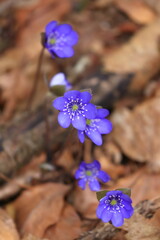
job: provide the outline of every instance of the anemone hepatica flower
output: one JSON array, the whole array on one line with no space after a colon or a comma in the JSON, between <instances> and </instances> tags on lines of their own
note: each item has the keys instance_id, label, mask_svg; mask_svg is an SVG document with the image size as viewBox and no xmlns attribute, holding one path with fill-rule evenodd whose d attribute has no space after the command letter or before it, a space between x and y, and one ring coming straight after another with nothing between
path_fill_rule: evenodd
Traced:
<instances>
[{"instance_id":1,"label":"anemone hepatica flower","mask_svg":"<svg viewBox=\"0 0 160 240\"><path fill-rule=\"evenodd\" d=\"M79 180L78 183L79 186L84 190L86 186L87 182L92 191L99 191L100 189L100 185L98 180L97 179L97 178L103 182L108 182L110 179L109 175L105 172L101 170L101 166L99 162L96 160L95 159L92 163L88 163L82 162L81 163L78 169L75 174L75 178Z\"/></svg>"},{"instance_id":2,"label":"anemone hepatica flower","mask_svg":"<svg viewBox=\"0 0 160 240\"><path fill-rule=\"evenodd\" d=\"M115 190L114 191L110 191L105 194L107 195L100 199L99 205L96 212L98 218L100 218L103 222L107 222L111 221L112 223L115 227L119 227L123 225L124 221L124 218L130 218L132 215L134 211L134 210L131 204L132 204L132 201L130 197L122 192L123 191Z\"/></svg>"},{"instance_id":3,"label":"anemone hepatica flower","mask_svg":"<svg viewBox=\"0 0 160 240\"><path fill-rule=\"evenodd\" d=\"M89 119L93 119L96 115L96 106L91 103L89 103L92 97L90 93L86 91L82 92L75 90L71 90L73 91L69 91L64 94L64 97L59 97L54 100L53 105L54 107L60 111L58 117L58 121L60 125L64 128L68 128L71 123L73 127L79 130L84 130L86 127L86 118Z\"/></svg>"},{"instance_id":4,"label":"anemone hepatica flower","mask_svg":"<svg viewBox=\"0 0 160 240\"><path fill-rule=\"evenodd\" d=\"M52 87L60 85L63 85L67 91L68 90L71 89L72 85L69 83L64 74L65 73L59 72L61 73L58 73L52 77L52 78L50 82L49 86Z\"/></svg>"},{"instance_id":5,"label":"anemone hepatica flower","mask_svg":"<svg viewBox=\"0 0 160 240\"><path fill-rule=\"evenodd\" d=\"M72 47L72 46L76 44L78 40L78 34L73 30L71 25L67 24L58 24L57 21L50 21L52 22L48 23L45 29L45 46L48 50L51 53L52 57L59 56L57 57L64 58L71 57L74 55L74 51Z\"/></svg>"},{"instance_id":6,"label":"anemone hepatica flower","mask_svg":"<svg viewBox=\"0 0 160 240\"><path fill-rule=\"evenodd\" d=\"M99 108L101 109L97 109L96 116L94 119L86 119L86 129L83 131L78 131L78 137L81 143L82 141L82 144L85 140L85 134L89 138L97 145L102 145L102 138L101 134L107 134L111 132L112 128L112 123L108 120L104 118L108 115L109 115L109 111L107 109L103 109Z\"/></svg>"}]
</instances>

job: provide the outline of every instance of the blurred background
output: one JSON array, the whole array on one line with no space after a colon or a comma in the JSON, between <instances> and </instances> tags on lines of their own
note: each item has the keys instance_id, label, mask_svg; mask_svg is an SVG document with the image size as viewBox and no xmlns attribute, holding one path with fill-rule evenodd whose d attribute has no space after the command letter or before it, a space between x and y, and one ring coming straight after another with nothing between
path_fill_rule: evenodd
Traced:
<instances>
[{"instance_id":1,"label":"blurred background","mask_svg":"<svg viewBox=\"0 0 160 240\"><path fill-rule=\"evenodd\" d=\"M101 239L118 240L160 240L160 234L160 92L160 0L26 0L0 0L0 7L0 208L0 240L45 240ZM75 90L92 89L94 103L110 110L109 120L113 123L113 130L111 134L103 136L103 144L100 148L87 139L84 145L79 142L76 132L72 129L62 129L57 122L57 111L53 109L52 104L53 96L49 92L48 83L52 76L58 72L64 72ZM73 175L81 161L90 161L95 159L100 162L103 170L111 176L111 181L102 185L103 189L131 188L135 215L130 219L125 221L125 225L117 230L109 224L105 225L96 218L95 211L98 205L96 194L88 189L83 191L78 187ZM45 31L45 27L52 19L62 23L70 23L79 35L79 43L74 47L75 55L68 59L52 59L47 50L45 51L36 85L35 80L41 48L41 33Z\"/></svg>"}]
</instances>

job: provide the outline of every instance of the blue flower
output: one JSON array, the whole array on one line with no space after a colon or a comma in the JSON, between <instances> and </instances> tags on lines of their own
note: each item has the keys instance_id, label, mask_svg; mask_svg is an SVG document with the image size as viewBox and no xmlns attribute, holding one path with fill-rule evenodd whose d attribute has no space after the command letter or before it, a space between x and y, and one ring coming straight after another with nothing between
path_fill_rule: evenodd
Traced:
<instances>
[{"instance_id":1,"label":"blue flower","mask_svg":"<svg viewBox=\"0 0 160 240\"><path fill-rule=\"evenodd\" d=\"M114 191L110 191L106 193L106 196L100 199L99 205L96 212L98 218L100 218L103 222L107 222L111 221L112 223L115 227L119 227L123 225L124 221L124 218L130 218L133 214L134 210L131 204L132 204L132 201L130 197L122 192L123 191L115 190Z\"/></svg>"},{"instance_id":2,"label":"blue flower","mask_svg":"<svg viewBox=\"0 0 160 240\"><path fill-rule=\"evenodd\" d=\"M96 160L95 159L92 163L88 163L82 162L79 167L75 174L75 178L78 179L79 179L78 184L80 188L85 189L87 183L88 183L91 190L94 191L99 191L100 189L100 185L98 179L97 181L97 177L99 179L103 182L108 182L110 179L109 175L105 172L101 170L100 171L101 167L100 163Z\"/></svg>"},{"instance_id":3,"label":"blue flower","mask_svg":"<svg viewBox=\"0 0 160 240\"><path fill-rule=\"evenodd\" d=\"M56 56L63 58L71 57L74 55L74 51L72 47L74 45L78 42L78 34L73 30L71 25L67 24L59 24L55 21L50 21L52 22L48 23L45 29L45 46L51 54L53 58Z\"/></svg>"},{"instance_id":4,"label":"blue flower","mask_svg":"<svg viewBox=\"0 0 160 240\"><path fill-rule=\"evenodd\" d=\"M78 137L80 141L80 142L84 143L85 139L85 134L89 138L97 145L102 145L102 138L101 134L107 134L111 132L112 130L112 123L108 120L103 118L105 118L108 114L109 116L109 111L106 109L97 109L96 116L94 119L86 119L86 127L84 131L78 131Z\"/></svg>"},{"instance_id":5,"label":"blue flower","mask_svg":"<svg viewBox=\"0 0 160 240\"><path fill-rule=\"evenodd\" d=\"M71 123L73 127L79 130L84 130L86 127L86 118L89 119L93 119L96 115L96 106L91 103L89 103L92 97L90 93L86 91L82 92L75 90L71 90L73 91L69 91L64 94L64 97L59 97L54 100L53 105L54 107L60 111L58 117L58 121L60 125L64 128L68 128Z\"/></svg>"},{"instance_id":6,"label":"blue flower","mask_svg":"<svg viewBox=\"0 0 160 240\"><path fill-rule=\"evenodd\" d=\"M67 90L71 89L72 85L69 83L64 74L65 73L59 72L61 73L58 73L52 77L51 82L50 80L49 86L52 87L59 85L64 85L65 89Z\"/></svg>"}]
</instances>

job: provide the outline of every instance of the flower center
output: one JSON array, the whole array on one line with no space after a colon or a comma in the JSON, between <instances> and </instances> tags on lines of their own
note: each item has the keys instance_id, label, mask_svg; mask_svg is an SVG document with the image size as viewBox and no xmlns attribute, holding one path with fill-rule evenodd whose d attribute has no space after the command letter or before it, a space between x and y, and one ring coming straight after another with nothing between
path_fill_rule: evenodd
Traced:
<instances>
[{"instance_id":1,"label":"flower center","mask_svg":"<svg viewBox=\"0 0 160 240\"><path fill-rule=\"evenodd\" d=\"M113 206L117 204L117 201L114 199L109 203Z\"/></svg>"},{"instance_id":2,"label":"flower center","mask_svg":"<svg viewBox=\"0 0 160 240\"><path fill-rule=\"evenodd\" d=\"M50 38L49 40L49 44L53 45L54 44L56 43L56 39L54 38Z\"/></svg>"},{"instance_id":3,"label":"flower center","mask_svg":"<svg viewBox=\"0 0 160 240\"><path fill-rule=\"evenodd\" d=\"M86 122L87 125L90 125L91 124L91 120L89 119L87 119Z\"/></svg>"},{"instance_id":4,"label":"flower center","mask_svg":"<svg viewBox=\"0 0 160 240\"><path fill-rule=\"evenodd\" d=\"M76 104L75 103L72 107L72 110L76 111L78 109L78 105Z\"/></svg>"},{"instance_id":5,"label":"flower center","mask_svg":"<svg viewBox=\"0 0 160 240\"><path fill-rule=\"evenodd\" d=\"M88 170L86 171L85 172L87 176L92 176L92 171Z\"/></svg>"}]
</instances>

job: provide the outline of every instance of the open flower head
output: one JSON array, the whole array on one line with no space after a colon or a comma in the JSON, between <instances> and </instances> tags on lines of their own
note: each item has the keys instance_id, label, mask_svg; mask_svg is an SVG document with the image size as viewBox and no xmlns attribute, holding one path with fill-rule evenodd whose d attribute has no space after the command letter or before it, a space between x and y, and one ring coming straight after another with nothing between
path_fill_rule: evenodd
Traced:
<instances>
[{"instance_id":1,"label":"open flower head","mask_svg":"<svg viewBox=\"0 0 160 240\"><path fill-rule=\"evenodd\" d=\"M107 134L111 132L112 130L112 123L108 120L104 118L109 115L109 111L106 109L99 108L101 109L97 109L96 113L96 117L93 119L86 119L86 127L84 131L78 131L78 137L80 141L80 142L84 143L85 139L85 135L89 138L97 145L102 145L102 138L101 134Z\"/></svg>"},{"instance_id":2,"label":"open flower head","mask_svg":"<svg viewBox=\"0 0 160 240\"><path fill-rule=\"evenodd\" d=\"M79 167L75 174L75 178L79 180L78 183L79 187L83 189L84 190L86 186L86 184L88 184L91 190L94 191L98 191L100 190L100 186L99 181L100 180L105 183L106 181L107 183L110 179L109 175L105 172L101 170L101 166L99 162L96 160L95 159L92 163L88 163L82 162Z\"/></svg>"},{"instance_id":3,"label":"open flower head","mask_svg":"<svg viewBox=\"0 0 160 240\"><path fill-rule=\"evenodd\" d=\"M72 90L65 93L63 97L59 97L54 100L53 105L54 107L60 111L58 117L58 121L60 125L64 128L68 128L71 123L73 127L79 130L84 130L86 127L86 118L91 119L95 117L96 115L96 108L90 101L92 97L90 93L86 91L82 92L76 90Z\"/></svg>"},{"instance_id":4,"label":"open flower head","mask_svg":"<svg viewBox=\"0 0 160 240\"><path fill-rule=\"evenodd\" d=\"M100 218L103 222L107 222L111 221L114 226L117 227L118 227L122 226L124 222L124 218L130 218L133 214L134 210L131 204L132 204L132 201L130 197L122 192L123 191L115 190L114 191L110 191L106 193L106 196L101 199L99 203L99 205L96 212L98 218Z\"/></svg>"},{"instance_id":5,"label":"open flower head","mask_svg":"<svg viewBox=\"0 0 160 240\"><path fill-rule=\"evenodd\" d=\"M64 73L60 72L53 76L49 84L50 88L57 86L64 86L65 88L65 90L67 90L71 89L72 86L66 78Z\"/></svg>"},{"instance_id":6,"label":"open flower head","mask_svg":"<svg viewBox=\"0 0 160 240\"><path fill-rule=\"evenodd\" d=\"M56 56L58 56L60 58L64 58L71 57L74 55L74 51L72 47L74 45L78 42L78 34L73 30L71 25L67 24L58 24L57 21L52 21L48 23L45 29L45 46L51 54L53 58Z\"/></svg>"}]
</instances>

